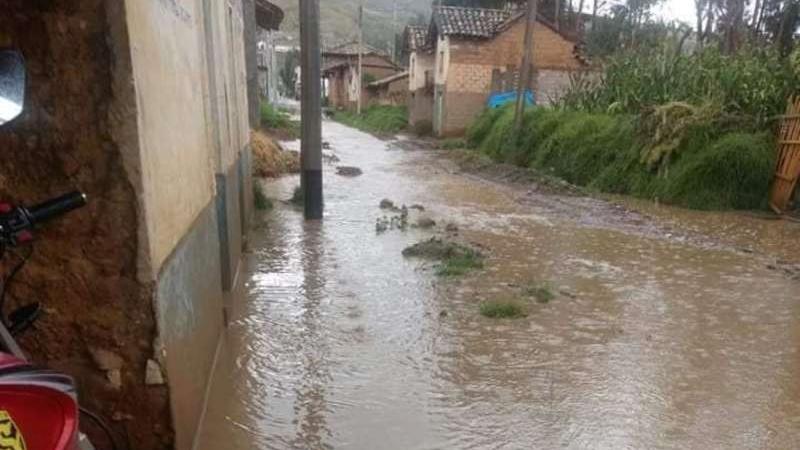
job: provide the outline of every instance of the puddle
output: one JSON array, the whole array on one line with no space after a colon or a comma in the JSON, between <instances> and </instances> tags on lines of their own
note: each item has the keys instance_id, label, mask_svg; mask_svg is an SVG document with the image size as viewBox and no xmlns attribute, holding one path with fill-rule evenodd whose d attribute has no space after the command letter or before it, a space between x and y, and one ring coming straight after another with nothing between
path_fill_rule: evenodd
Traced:
<instances>
[{"instance_id":1,"label":"puddle","mask_svg":"<svg viewBox=\"0 0 800 450\"><path fill-rule=\"evenodd\" d=\"M247 291L235 305L212 392L199 449L355 448L360 449L737 448L788 449L800 439L800 361L796 348L800 334L800 283L765 265L763 259L797 257L797 251L779 252L778 237L800 242L800 229L773 222L753 224L724 215L654 211L624 214L636 220L611 221L614 208L590 199L595 218L550 207L555 198L529 195L521 202L519 189L449 173L438 164L436 152L387 150L391 144L332 122L324 122L324 136L344 164L363 168L362 177L338 177L333 166L325 166L326 214L324 223L304 223L300 212L283 203L262 216L243 270ZM401 257L403 248L430 237L437 231L409 228L403 232L376 233L375 226L384 197L405 205L420 204L437 224L456 223L461 239L486 249L485 269L457 279L440 279L421 262ZM493 321L478 314L480 301L519 297L520 287L535 281L554 285L555 298L543 305L531 300L527 318ZM288 198L299 180L292 176L264 184L270 198ZM666 221L676 237L659 232ZM736 250L746 244L753 254Z\"/></svg>"}]
</instances>

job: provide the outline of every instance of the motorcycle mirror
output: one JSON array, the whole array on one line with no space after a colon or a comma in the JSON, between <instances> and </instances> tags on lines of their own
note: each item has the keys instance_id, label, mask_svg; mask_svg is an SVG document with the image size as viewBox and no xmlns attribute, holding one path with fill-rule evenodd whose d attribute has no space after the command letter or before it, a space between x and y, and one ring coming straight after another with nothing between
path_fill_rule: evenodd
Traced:
<instances>
[{"instance_id":1,"label":"motorcycle mirror","mask_svg":"<svg viewBox=\"0 0 800 450\"><path fill-rule=\"evenodd\" d=\"M0 126L14 119L20 115L23 109L26 84L26 72L24 59L21 53L15 50L0 50Z\"/></svg>"}]
</instances>

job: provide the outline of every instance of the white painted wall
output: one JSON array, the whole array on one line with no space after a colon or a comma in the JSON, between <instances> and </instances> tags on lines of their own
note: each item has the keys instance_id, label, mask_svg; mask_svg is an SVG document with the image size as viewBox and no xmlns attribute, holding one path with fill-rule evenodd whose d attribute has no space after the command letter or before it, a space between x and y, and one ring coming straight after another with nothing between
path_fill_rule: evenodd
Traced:
<instances>
[{"instance_id":1,"label":"white painted wall","mask_svg":"<svg viewBox=\"0 0 800 450\"><path fill-rule=\"evenodd\" d=\"M448 36L440 36L437 44L434 64L435 76L435 83L443 85L447 82L450 60L450 41Z\"/></svg>"},{"instance_id":2,"label":"white painted wall","mask_svg":"<svg viewBox=\"0 0 800 450\"><path fill-rule=\"evenodd\" d=\"M431 53L419 52L414 52L410 55L409 72L409 90L414 91L425 87L425 71L433 71L435 67L435 55Z\"/></svg>"},{"instance_id":3,"label":"white painted wall","mask_svg":"<svg viewBox=\"0 0 800 450\"><path fill-rule=\"evenodd\" d=\"M174 3L163 1L126 0L126 4L133 73L137 102L142 184L143 190L141 198L149 239L152 268L155 274L180 239L214 196L213 154L208 139L204 97L205 65L201 37L203 26L202 8L196 0L178 0Z\"/></svg>"},{"instance_id":4,"label":"white painted wall","mask_svg":"<svg viewBox=\"0 0 800 450\"><path fill-rule=\"evenodd\" d=\"M215 193L215 172L222 172L232 166L249 140L249 134L241 0L125 0L137 107L140 150L142 189L140 210L144 213L153 279L182 237L186 234L198 216L213 200ZM207 54L207 39L212 39L213 65ZM209 70L215 72L213 83Z\"/></svg>"}]
</instances>

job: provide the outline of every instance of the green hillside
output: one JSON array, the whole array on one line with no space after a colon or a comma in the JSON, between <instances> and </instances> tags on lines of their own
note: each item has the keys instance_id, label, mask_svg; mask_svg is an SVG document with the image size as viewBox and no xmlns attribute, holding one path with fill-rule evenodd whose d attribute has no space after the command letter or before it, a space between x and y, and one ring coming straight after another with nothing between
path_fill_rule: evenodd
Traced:
<instances>
[{"instance_id":1,"label":"green hillside","mask_svg":"<svg viewBox=\"0 0 800 450\"><path fill-rule=\"evenodd\" d=\"M386 50L390 49L393 41L393 5L396 1L397 13L396 29L399 34L405 25L413 21L426 20L429 16L431 0L363 0L365 9L364 20L364 37L366 42L375 47ZM321 14L321 33L323 45L332 45L357 39L357 15L359 0L320 0ZM295 34L299 33L298 9L299 5L299 0L271 0L285 11L285 18L280 30Z\"/></svg>"}]
</instances>

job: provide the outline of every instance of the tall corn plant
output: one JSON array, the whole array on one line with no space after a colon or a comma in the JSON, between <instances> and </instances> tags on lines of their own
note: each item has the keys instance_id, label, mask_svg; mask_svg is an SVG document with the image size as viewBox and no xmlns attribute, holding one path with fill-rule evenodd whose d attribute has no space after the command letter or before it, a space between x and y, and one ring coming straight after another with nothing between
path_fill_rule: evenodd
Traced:
<instances>
[{"instance_id":1,"label":"tall corn plant","mask_svg":"<svg viewBox=\"0 0 800 450\"><path fill-rule=\"evenodd\" d=\"M798 75L784 59L770 49L756 48L746 49L734 55L724 55L715 49L709 48L690 55L677 52L665 45L655 48L638 49L616 55L608 60L601 75L594 82L575 78L571 87L561 101L561 107L580 110L630 113L637 114L661 105L673 102L682 102L696 106L716 104L720 113L749 117L754 126L762 126L773 117L783 112L786 99L798 87Z\"/></svg>"}]
</instances>

